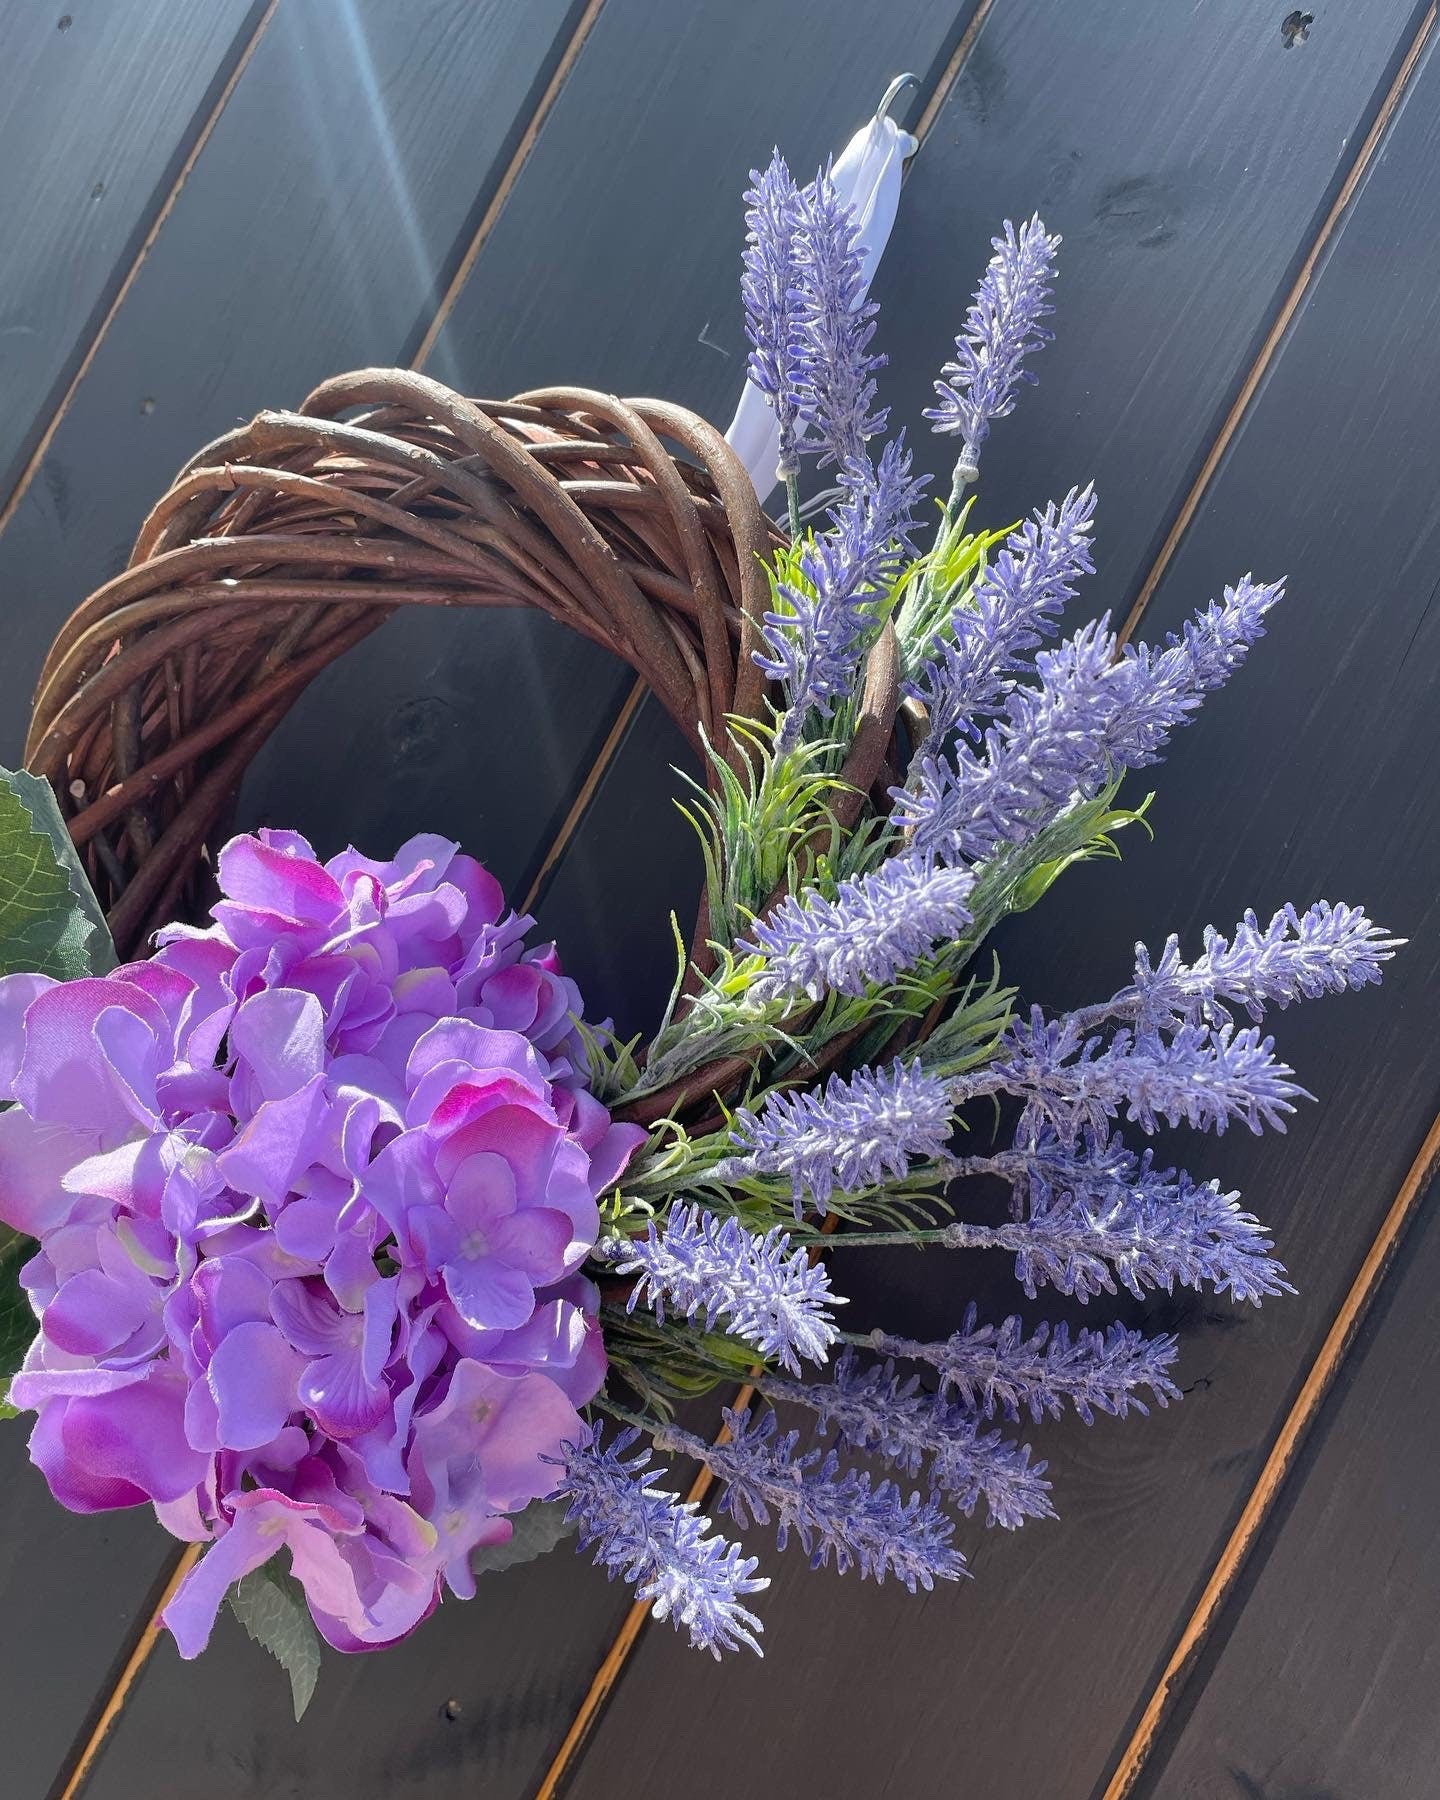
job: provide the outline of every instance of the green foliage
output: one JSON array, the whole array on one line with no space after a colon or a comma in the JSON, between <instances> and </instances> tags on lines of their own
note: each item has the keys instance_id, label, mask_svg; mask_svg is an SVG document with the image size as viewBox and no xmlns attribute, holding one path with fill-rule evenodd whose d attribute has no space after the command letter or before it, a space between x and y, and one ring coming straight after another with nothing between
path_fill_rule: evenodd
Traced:
<instances>
[{"instance_id":1,"label":"green foliage","mask_svg":"<svg viewBox=\"0 0 1440 1800\"><path fill-rule=\"evenodd\" d=\"M100 906L90 888L49 784L28 772L0 770L0 976L29 971L64 979L105 973L116 965L115 953ZM17 1272L37 1247L32 1239L0 1225L0 1394L19 1368L37 1328L35 1319ZM17 1416L7 1401L0 1401L0 1419Z\"/></svg>"},{"instance_id":2,"label":"green foliage","mask_svg":"<svg viewBox=\"0 0 1440 1800\"><path fill-rule=\"evenodd\" d=\"M757 1364L757 1353L752 1346L718 1332L705 1332L669 1318L662 1323L644 1308L629 1314L620 1306L604 1305L600 1314L610 1368L606 1392L628 1389L640 1400L645 1410L657 1419L672 1418L675 1402L698 1398L724 1383L732 1386L747 1379Z\"/></svg>"},{"instance_id":3,"label":"green foliage","mask_svg":"<svg viewBox=\"0 0 1440 1800\"><path fill-rule=\"evenodd\" d=\"M290 1678L295 1720L300 1721L314 1693L321 1662L320 1640L305 1602L303 1590L295 1577L282 1571L273 1559L242 1578L229 1593L230 1608L252 1638L275 1657Z\"/></svg>"},{"instance_id":4,"label":"green foliage","mask_svg":"<svg viewBox=\"0 0 1440 1800\"><path fill-rule=\"evenodd\" d=\"M0 770L0 975L23 971L45 973L62 980L104 972L115 966L116 958L102 912L88 884L49 784L25 771Z\"/></svg>"},{"instance_id":5,"label":"green foliage","mask_svg":"<svg viewBox=\"0 0 1440 1800\"><path fill-rule=\"evenodd\" d=\"M25 1292L19 1285L18 1270L38 1247L34 1240L4 1227L5 1240L0 1247L0 1395L4 1394L10 1380L19 1369L37 1329L37 1322ZM7 1399L0 1399L0 1420L19 1416Z\"/></svg>"},{"instance_id":6,"label":"green foliage","mask_svg":"<svg viewBox=\"0 0 1440 1800\"><path fill-rule=\"evenodd\" d=\"M911 564L897 586L895 620L904 680L912 680L942 641L950 635L950 621L956 609L965 604L984 571L990 552L1010 535L1015 525L969 535L965 529L973 501L967 502L948 531L943 529L937 547Z\"/></svg>"},{"instance_id":7,"label":"green foliage","mask_svg":"<svg viewBox=\"0 0 1440 1800\"><path fill-rule=\"evenodd\" d=\"M681 772L696 798L679 806L700 837L705 864L710 939L719 946L731 946L757 910L781 887L799 874L799 857L808 845L811 856L834 847L838 835L828 802L842 787L824 765L839 747L828 740L802 744L792 751L776 754L773 729L747 720L731 719L730 732L744 750L739 773L712 746L707 749L719 786L714 795Z\"/></svg>"},{"instance_id":8,"label":"green foliage","mask_svg":"<svg viewBox=\"0 0 1440 1800\"><path fill-rule=\"evenodd\" d=\"M471 1568L476 1576L499 1571L537 1559L557 1547L574 1529L566 1520L567 1503L563 1500L533 1502L515 1517L513 1536L505 1543L478 1547L470 1555Z\"/></svg>"}]
</instances>

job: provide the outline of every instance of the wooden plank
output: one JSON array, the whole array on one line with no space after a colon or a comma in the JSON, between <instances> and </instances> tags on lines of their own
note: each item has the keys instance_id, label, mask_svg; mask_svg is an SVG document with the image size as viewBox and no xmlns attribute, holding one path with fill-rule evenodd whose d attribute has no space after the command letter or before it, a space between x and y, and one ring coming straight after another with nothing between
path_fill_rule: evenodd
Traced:
<instances>
[{"instance_id":1,"label":"wooden plank","mask_svg":"<svg viewBox=\"0 0 1440 1800\"><path fill-rule=\"evenodd\" d=\"M259 10L252 0L223 0L199 10L176 0L78 0L70 7L11 4L0 23L4 70L0 77L0 165L8 174L0 189L0 389L7 401L0 422L0 507L39 438L167 194Z\"/></svg>"},{"instance_id":2,"label":"wooden plank","mask_svg":"<svg viewBox=\"0 0 1440 1800\"><path fill-rule=\"evenodd\" d=\"M1208 707L1156 780L1158 843L1126 846L1127 870L1101 864L1066 877L1065 892L999 936L1002 968L1048 1008L1075 1004L1122 984L1135 939L1156 945L1172 927L1193 943L1203 922L1318 894L1360 897L1415 941L1389 988L1281 1018L1280 1044L1324 1103L1300 1117L1286 1141L1165 1142L1164 1150L1237 1187L1277 1229L1302 1295L1255 1313L1188 1299L1128 1309L1130 1321L1183 1330L1184 1405L1151 1419L1029 1433L1051 1459L1061 1520L1010 1537L965 1530L976 1581L921 1600L807 1570L802 1556L767 1553L766 1662L732 1658L718 1671L657 1629L647 1634L569 1790L579 1800L658 1785L691 1743L723 1744L726 1795L975 1792L1005 1800L1098 1790L1263 1461L1270 1440L1436 1110L1428 1025L1439 990L1431 784L1415 779L1440 753L1428 690L1435 626L1429 618L1440 511L1425 476L1436 426L1420 368L1432 328L1427 260L1394 249L1427 238L1433 147L1400 152L1398 142L1381 167L1406 164L1416 217L1376 211L1363 193L1151 608L1147 636L1173 627L1240 567L1291 571L1293 599L1243 677ZM1143 546L1154 531L1130 518L1122 438L1145 475L1180 414L1152 409L1132 370L1146 367L1144 324L1174 297L1164 286L1133 284L1136 352L1116 374L1084 355L1091 424L1113 466L1102 492L1100 537L1107 594L1125 591L1112 577L1114 530ZM996 1311L1017 1292L995 1267L836 1250L836 1286L853 1297L854 1329L880 1320L934 1336L954 1326L959 1291ZM1071 222L1061 343L1010 428L1046 470L1052 456L1050 382L1088 302L1073 264L1085 258L1103 279L1109 256ZM1127 121L1120 155L1146 166L1146 92L1174 78L1154 31L1137 31L1131 62L1111 65L1108 105ZM1263 66L1237 15L1231 61L1194 54L1193 69L1232 87L1244 115L1209 115L1221 139L1249 120L1248 159L1266 162L1253 122L1266 116L1245 57ZM1016 72L1054 65L1090 97L1100 73L1004 31L1019 18L998 8L979 45L1000 32L1009 84L993 104L993 122L1022 85ZM1304 251L1309 194L1291 222L1277 212L1272 285L1243 328L1254 339ZM1360 46L1353 39L1329 70L1337 107ZM1403 118L1412 142L1434 111L1417 92ZM1203 279L1227 286L1220 246L1209 238ZM1112 165L1081 156L1098 191L1115 180ZM1205 445L1197 433L1177 468L1182 484ZM1195 203L1207 219L1230 213L1203 190ZM1354 89L1347 109L1359 124L1373 97ZM1069 153L1059 129L1043 141L1046 160ZM1394 57L1371 45L1381 89ZM1018 1309L1033 1319L1067 1310L1038 1302ZM957 150L984 128L959 121Z\"/></svg>"},{"instance_id":3,"label":"wooden plank","mask_svg":"<svg viewBox=\"0 0 1440 1800\"><path fill-rule=\"evenodd\" d=\"M640 344L658 392L677 393L693 360L724 363L712 392L735 397L739 361L697 344L707 316L698 299L732 292L742 230L739 196L747 169L782 134L804 160L817 160L869 112L893 67L942 68L969 9L875 0L856 8L858 41L831 44L818 0L788 0L737 30L732 9L713 3L661 21L652 0L607 0L426 367L471 390L514 392L531 381L578 375L604 388L633 388L623 361ZM297 1733L279 1674L227 1624L198 1669L182 1665L162 1640L85 1791L94 1800L144 1793L225 1796L370 1790L380 1767L390 1785L425 1783L427 1795L531 1793L630 1599L564 1554L493 1581L480 1606L446 1606L412 1644L385 1658L328 1659L314 1713ZM462 835L518 892L583 775L626 677L610 663L528 617L409 619L354 655L296 713L246 797L249 814L296 820L328 845L351 831L369 843L426 825ZM634 262L626 278L593 288L576 259L576 239L600 224L601 240L626 238ZM637 332L635 302L640 270L666 303ZM548 370L529 360L528 332L569 352ZM802 98L792 75L803 53L815 75ZM619 93L643 95L640 107L616 106ZM673 152L684 141L689 182Z\"/></svg>"},{"instance_id":4,"label":"wooden plank","mask_svg":"<svg viewBox=\"0 0 1440 1800\"><path fill-rule=\"evenodd\" d=\"M1135 1792L1166 1800L1305 1794L1363 1794L1367 1800L1407 1800L1433 1791L1440 1736L1433 1686L1440 1661L1440 1629L1431 1600L1439 1574L1435 1522L1440 1506L1440 1463L1434 1453L1435 1395L1440 1359L1433 1323L1434 1296L1440 1276L1440 1219L1432 1200L1348 1360L1312 1443L1295 1471L1290 1494L1257 1548L1245 1589L1200 1658L1176 1743L1158 1745Z\"/></svg>"},{"instance_id":5,"label":"wooden plank","mask_svg":"<svg viewBox=\"0 0 1440 1800\"><path fill-rule=\"evenodd\" d=\"M1173 1733L1155 1748L1139 1792L1161 1795L1357 1792L1381 1800L1431 1791L1436 1752L1435 1711L1425 1692L1438 1652L1433 1608L1415 1602L1435 1584L1434 1331L1431 1323L1440 1237L1432 1188L1267 1531L1262 1534L1237 1597L1212 1630ZM1384 596L1376 629L1392 632L1388 672L1378 656L1351 663L1343 640L1331 647L1339 681L1366 683L1378 728L1336 744L1365 744L1363 777L1325 759L1327 787L1336 772L1334 831L1347 834L1367 803L1379 812L1373 834L1385 850L1366 878L1372 891L1393 885L1395 915L1412 939L1391 1005L1407 1017L1408 1033L1378 1047L1367 1142L1384 1144L1372 1186L1377 1190L1422 1106L1438 1099L1433 1059L1418 1047L1434 987L1436 816L1426 771L1435 765L1431 674L1440 642L1432 612L1440 519L1423 470L1440 448L1440 431L1424 382L1436 320L1440 64L1432 53L1227 478L1236 485L1278 452L1307 488L1303 512L1319 519L1326 504L1371 522L1380 552L1363 571L1364 594ZM1330 468L1321 447L1295 453L1319 409L1318 380L1339 400L1333 423L1349 450ZM1342 591L1362 565L1361 551L1342 546L1332 578ZM1383 1095L1384 1074L1402 1078L1395 1098ZM1388 614L1404 609L1404 625L1389 627ZM1353 852L1358 882L1362 843Z\"/></svg>"},{"instance_id":6,"label":"wooden plank","mask_svg":"<svg viewBox=\"0 0 1440 1800\"><path fill-rule=\"evenodd\" d=\"M6 729L18 734L20 694L57 619L118 562L146 507L197 444L273 398L294 396L335 367L402 359L417 340L507 149L568 17L568 0L548 0L524 9L432 0L401 15L381 3L336 10L321 0L290 0L266 34L76 395L40 473L0 545L7 610ZM42 1632L8 1639L0 1691L0 1728L20 1759L15 1792L43 1793L137 1622L173 1544L140 1512L81 1520L59 1511L25 1457L25 1426L0 1430L0 1478L8 1494L0 1567L0 1609L9 1620L54 1621Z\"/></svg>"}]
</instances>

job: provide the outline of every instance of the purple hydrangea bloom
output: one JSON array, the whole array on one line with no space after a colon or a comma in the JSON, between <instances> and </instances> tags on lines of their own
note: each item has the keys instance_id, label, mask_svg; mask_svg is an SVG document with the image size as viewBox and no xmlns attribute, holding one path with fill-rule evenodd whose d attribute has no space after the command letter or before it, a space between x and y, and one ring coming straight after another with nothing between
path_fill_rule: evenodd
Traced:
<instances>
[{"instance_id":1,"label":"purple hydrangea bloom","mask_svg":"<svg viewBox=\"0 0 1440 1800\"><path fill-rule=\"evenodd\" d=\"M1046 1416L1059 1418L1067 1404L1089 1425L1098 1412L1123 1418L1131 1409L1145 1415L1149 1409L1139 1395L1144 1388L1162 1408L1181 1394L1168 1373L1178 1353L1178 1341L1171 1335L1149 1337L1115 1322L1102 1331L1041 1323L1028 1337L1018 1316L1007 1317L1000 1326L980 1325L974 1303L967 1308L961 1328L944 1342L926 1343L878 1331L871 1336L875 1350L883 1355L925 1362L938 1371L942 1392L954 1391L969 1406L989 1417L997 1412L1014 1422L1026 1411L1037 1424Z\"/></svg>"},{"instance_id":2,"label":"purple hydrangea bloom","mask_svg":"<svg viewBox=\"0 0 1440 1800\"><path fill-rule=\"evenodd\" d=\"M1319 901L1303 914L1287 904L1263 928L1253 911L1248 911L1229 939L1207 926L1202 957L1187 965L1180 957L1178 938L1172 934L1154 963L1143 945L1137 945L1135 987L1112 1004L1111 1012L1133 1010L1134 1016L1155 1023L1229 1021L1229 1006L1241 1007L1258 1023L1269 1005L1283 1008L1302 999L1380 983L1382 965L1404 941L1387 935L1358 907Z\"/></svg>"},{"instance_id":3,"label":"purple hydrangea bloom","mask_svg":"<svg viewBox=\"0 0 1440 1800\"><path fill-rule=\"evenodd\" d=\"M972 921L969 902L975 879L973 871L941 867L921 854L898 854L868 873L840 881L833 901L810 890L788 897L753 928L750 939L740 944L740 951L763 955L766 964L750 985L749 995L759 1002L803 994L818 1000L828 991L859 997L872 984L888 984L932 954L937 945L957 938Z\"/></svg>"},{"instance_id":4,"label":"purple hydrangea bloom","mask_svg":"<svg viewBox=\"0 0 1440 1800\"><path fill-rule=\"evenodd\" d=\"M993 255L967 315L965 330L955 340L956 359L946 364L934 386L940 404L924 413L936 432L960 435L962 446L956 476L967 483L977 479L979 454L994 420L1012 412L1018 383L1037 379L1023 366L1024 358L1050 341L1053 335L1040 321L1049 315L1055 258L1062 239L1048 234L1037 215L1017 229L1005 220L1003 236L992 239Z\"/></svg>"},{"instance_id":5,"label":"purple hydrangea bloom","mask_svg":"<svg viewBox=\"0 0 1440 1800\"><path fill-rule=\"evenodd\" d=\"M953 1109L949 1083L925 1071L916 1060L906 1064L898 1060L888 1069L860 1071L847 1079L833 1074L822 1091L789 1093L772 1090L758 1114L738 1108L731 1138L740 1153L717 1166L716 1178L727 1181L754 1175L782 1175L790 1180L796 1217L802 1217L807 1201L823 1212L833 1192L856 1192L907 1175L913 1160L928 1161L944 1156L952 1128Z\"/></svg>"},{"instance_id":6,"label":"purple hydrangea bloom","mask_svg":"<svg viewBox=\"0 0 1440 1800\"><path fill-rule=\"evenodd\" d=\"M1151 1150L1137 1157L1119 1138L1088 1131L1073 1146L1046 1128L1033 1141L996 1156L962 1159L962 1172L996 1174L1011 1182L1016 1217L997 1227L957 1224L947 1229L946 1241L956 1248L998 1248L1016 1254L1015 1276L1032 1299L1041 1283L1083 1300L1116 1290L1116 1279L1138 1297L1148 1288L1207 1287L1259 1305L1264 1297L1293 1291L1259 1221L1240 1207L1238 1194L1222 1192L1217 1182L1197 1183L1183 1170L1156 1168Z\"/></svg>"},{"instance_id":7,"label":"purple hydrangea bloom","mask_svg":"<svg viewBox=\"0 0 1440 1800\"><path fill-rule=\"evenodd\" d=\"M780 439L777 473L781 478L798 474L797 433L799 418L798 370L804 350L800 324L799 232L801 217L801 195L778 148L765 172L751 171L751 188L745 193L747 238L741 285L746 331L752 347L748 368L749 377L775 411Z\"/></svg>"},{"instance_id":8,"label":"purple hydrangea bloom","mask_svg":"<svg viewBox=\"0 0 1440 1800\"><path fill-rule=\"evenodd\" d=\"M817 1569L833 1559L839 1573L857 1566L862 1576L880 1582L892 1574L913 1593L919 1587L930 1590L937 1579L954 1580L967 1573L964 1557L952 1546L954 1524L933 1497L906 1496L888 1479L875 1484L868 1473L841 1468L835 1451L799 1451L799 1432L779 1433L773 1412L755 1421L748 1409L723 1411L729 1440L711 1444L674 1428L663 1428L656 1437L666 1448L702 1460L727 1487L720 1505L743 1528L753 1520L763 1525L776 1518L778 1545L783 1551L793 1530Z\"/></svg>"},{"instance_id":9,"label":"purple hydrangea bloom","mask_svg":"<svg viewBox=\"0 0 1440 1800\"><path fill-rule=\"evenodd\" d=\"M956 609L951 618L951 636L941 643L915 688L929 715L931 741L940 744L959 728L975 736L974 720L996 714L1014 685L1012 675L1027 666L1020 653L1034 649L1055 632L1054 621L1075 593L1078 577L1094 573L1090 539L1095 507L1094 486L1071 491L1058 508L1052 503L1010 534L1005 546L983 572L968 603Z\"/></svg>"},{"instance_id":10,"label":"purple hydrangea bloom","mask_svg":"<svg viewBox=\"0 0 1440 1800\"><path fill-rule=\"evenodd\" d=\"M630 1429L605 1447L597 1439L564 1446L562 1494L569 1500L568 1519L579 1526L581 1547L596 1546L595 1560L634 1585L640 1601L650 1603L653 1615L688 1631L691 1644L716 1656L743 1645L763 1655L756 1635L762 1628L759 1618L743 1604L744 1598L768 1587L768 1578L755 1577L756 1559L743 1556L739 1547L712 1533L709 1519L699 1515L696 1504L658 1489L659 1471L649 1471L651 1452L645 1449L625 1460L640 1433Z\"/></svg>"},{"instance_id":11,"label":"purple hydrangea bloom","mask_svg":"<svg viewBox=\"0 0 1440 1800\"><path fill-rule=\"evenodd\" d=\"M1005 1438L998 1430L984 1430L973 1411L922 1389L917 1376L897 1377L893 1362L865 1365L848 1349L837 1364L832 1382L805 1383L765 1377L760 1385L767 1399L804 1406L816 1414L820 1429L836 1431L853 1450L875 1453L913 1478L925 1471L932 1486L948 1495L968 1517L983 1498L987 1509L987 1525L1016 1529L1031 1517L1055 1517L1043 1462L1030 1462L1030 1447Z\"/></svg>"},{"instance_id":12,"label":"purple hydrangea bloom","mask_svg":"<svg viewBox=\"0 0 1440 1800\"><path fill-rule=\"evenodd\" d=\"M629 1311L643 1298L662 1321L667 1308L683 1317L703 1316L707 1331L724 1317L728 1334L752 1344L764 1358L798 1372L801 1358L823 1364L837 1336L828 1307L842 1302L831 1290L828 1273L804 1248L792 1249L790 1237L777 1226L761 1237L744 1229L735 1218L720 1220L709 1213L682 1203L673 1207L660 1230L652 1220L647 1237L613 1245L620 1275L639 1275L629 1299Z\"/></svg>"},{"instance_id":13,"label":"purple hydrangea bloom","mask_svg":"<svg viewBox=\"0 0 1440 1800\"><path fill-rule=\"evenodd\" d=\"M369 1649L406 1635L451 1591L472 1594L471 1550L509 1537L510 1516L556 1485L545 1458L579 1433L578 1412L604 1381L597 1294L579 1271L599 1232L598 1202L644 1134L612 1122L586 1088L576 994L549 949L530 951L493 878L442 838L414 838L387 864L348 851L322 866L302 838L272 831L233 840L219 855L220 899L208 929L170 928L153 960L64 985L25 975L0 984L0 1122L0 1217L41 1242L22 1274L40 1329L10 1399L38 1413L30 1451L62 1505L85 1512L150 1502L176 1536L211 1546L165 1612L183 1655L198 1654L230 1585L285 1547L321 1631L338 1649Z\"/></svg>"}]
</instances>

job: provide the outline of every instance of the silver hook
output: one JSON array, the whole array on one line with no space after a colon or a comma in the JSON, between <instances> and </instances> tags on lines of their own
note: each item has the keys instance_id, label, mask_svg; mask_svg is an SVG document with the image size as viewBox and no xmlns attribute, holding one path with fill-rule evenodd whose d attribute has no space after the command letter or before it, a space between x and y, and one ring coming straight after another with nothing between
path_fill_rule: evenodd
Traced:
<instances>
[{"instance_id":1,"label":"silver hook","mask_svg":"<svg viewBox=\"0 0 1440 1800\"><path fill-rule=\"evenodd\" d=\"M902 93L908 89L920 86L920 79L915 73L902 73L894 78L886 89L876 111L876 118L888 118L890 110Z\"/></svg>"}]
</instances>

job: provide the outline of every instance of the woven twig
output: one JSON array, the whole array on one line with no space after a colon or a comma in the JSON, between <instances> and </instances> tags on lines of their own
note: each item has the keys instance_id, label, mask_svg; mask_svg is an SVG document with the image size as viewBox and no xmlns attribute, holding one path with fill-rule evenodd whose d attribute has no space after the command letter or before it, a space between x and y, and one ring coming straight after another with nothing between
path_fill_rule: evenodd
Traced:
<instances>
[{"instance_id":1,"label":"woven twig","mask_svg":"<svg viewBox=\"0 0 1440 1800\"><path fill-rule=\"evenodd\" d=\"M124 955L195 897L247 766L307 683L401 608L412 606L532 606L611 651L637 670L711 773L701 740L730 748L725 716L760 717L767 693L752 656L769 594L763 563L778 541L745 471L713 426L676 405L567 388L543 389L502 402L470 400L415 372L375 369L327 380L294 412L265 412L201 450L146 519L126 570L83 603L58 635L40 674L25 763L52 782ZM852 824L862 794L883 776L896 707L893 641L884 638L872 660L861 723L843 773L857 793L842 823Z\"/></svg>"}]
</instances>

